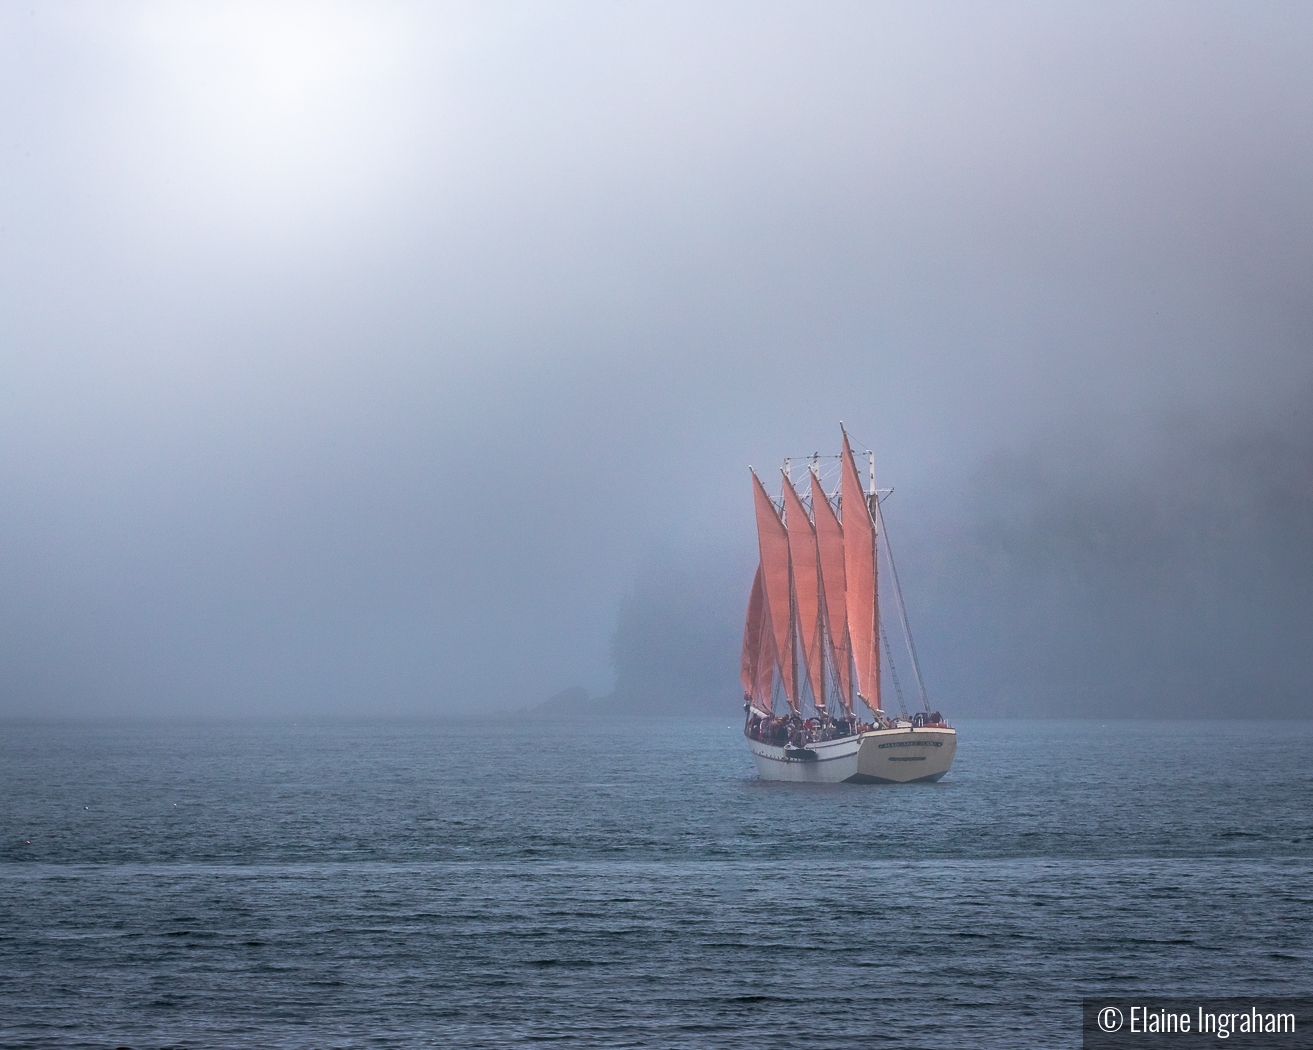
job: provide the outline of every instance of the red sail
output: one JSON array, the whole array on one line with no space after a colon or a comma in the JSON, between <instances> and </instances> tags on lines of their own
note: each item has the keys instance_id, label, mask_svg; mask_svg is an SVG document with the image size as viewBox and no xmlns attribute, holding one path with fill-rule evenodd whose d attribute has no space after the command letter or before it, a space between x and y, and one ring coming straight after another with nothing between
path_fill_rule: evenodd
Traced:
<instances>
[{"instance_id":1,"label":"red sail","mask_svg":"<svg viewBox=\"0 0 1313 1050\"><path fill-rule=\"evenodd\" d=\"M820 583L816 534L805 507L786 473L783 480L785 504L785 521L793 570L796 622L807 677L811 686L813 699L818 709L823 709L825 704L820 601Z\"/></svg>"},{"instance_id":2,"label":"red sail","mask_svg":"<svg viewBox=\"0 0 1313 1050\"><path fill-rule=\"evenodd\" d=\"M869 506L858 475L846 431L843 436L842 471L841 482L847 618L858 691L865 702L874 709L880 708L880 666L878 644L877 588L875 554L876 533Z\"/></svg>"},{"instance_id":3,"label":"red sail","mask_svg":"<svg viewBox=\"0 0 1313 1050\"><path fill-rule=\"evenodd\" d=\"M851 649L848 637L843 529L828 501L817 476L812 474L811 482L813 511L817 540L826 623L826 634L832 666L836 668L841 690L841 704L850 713L853 705L851 674Z\"/></svg>"},{"instance_id":4,"label":"red sail","mask_svg":"<svg viewBox=\"0 0 1313 1050\"><path fill-rule=\"evenodd\" d=\"M755 471L753 475L755 507L758 532L766 616L771 626L774 652L790 707L796 711L799 707L791 629L789 544L786 529Z\"/></svg>"},{"instance_id":5,"label":"red sail","mask_svg":"<svg viewBox=\"0 0 1313 1050\"><path fill-rule=\"evenodd\" d=\"M759 563L752 587L744 630L741 665L741 680L745 696L751 700L757 700L756 693L764 612L764 602L762 578L762 570Z\"/></svg>"},{"instance_id":6,"label":"red sail","mask_svg":"<svg viewBox=\"0 0 1313 1050\"><path fill-rule=\"evenodd\" d=\"M776 663L773 630L766 610L763 590L763 614L760 625L757 664L755 671L756 690L753 697L761 711L773 714L773 686Z\"/></svg>"}]
</instances>

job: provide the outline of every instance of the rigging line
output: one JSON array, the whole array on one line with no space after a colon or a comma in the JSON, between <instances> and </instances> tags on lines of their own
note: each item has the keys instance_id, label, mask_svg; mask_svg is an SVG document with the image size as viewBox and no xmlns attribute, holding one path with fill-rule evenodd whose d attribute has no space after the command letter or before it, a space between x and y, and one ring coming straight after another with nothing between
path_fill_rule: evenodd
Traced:
<instances>
[{"instance_id":1,"label":"rigging line","mask_svg":"<svg viewBox=\"0 0 1313 1050\"><path fill-rule=\"evenodd\" d=\"M819 713L826 710L826 704L822 702L822 698L817 696L812 684L812 669L806 658L807 644L802 640L802 663L808 694L812 697L813 708ZM824 656L823 651L819 651L818 656L821 662L821 692L826 693L824 679ZM821 645L824 644L822 635Z\"/></svg>"},{"instance_id":2,"label":"rigging line","mask_svg":"<svg viewBox=\"0 0 1313 1050\"><path fill-rule=\"evenodd\" d=\"M872 451L871 447L857 439L853 433L845 428L843 428L850 441L850 445L853 449L854 453L858 453L860 445L860 451L868 454ZM844 426L841 422L841 428ZM842 458L841 454L838 458Z\"/></svg>"},{"instance_id":3,"label":"rigging line","mask_svg":"<svg viewBox=\"0 0 1313 1050\"><path fill-rule=\"evenodd\" d=\"M834 644L829 622L828 613L822 612L823 623L821 640L822 644L822 667L831 688L828 693L837 699L838 708L846 714L848 710L848 699L844 692L837 663L840 648Z\"/></svg>"},{"instance_id":4,"label":"rigging line","mask_svg":"<svg viewBox=\"0 0 1313 1050\"><path fill-rule=\"evenodd\" d=\"M838 707L846 714L847 706L838 674L838 669L834 664L834 654L830 646L831 650L830 659L824 661L828 681L830 687L829 694L837 698Z\"/></svg>"},{"instance_id":5,"label":"rigging line","mask_svg":"<svg viewBox=\"0 0 1313 1050\"><path fill-rule=\"evenodd\" d=\"M903 694L892 656L890 645L885 628L881 623L880 632L892 681L899 704L901 714L906 719L908 714Z\"/></svg>"},{"instance_id":6,"label":"rigging line","mask_svg":"<svg viewBox=\"0 0 1313 1050\"><path fill-rule=\"evenodd\" d=\"M874 500L880 533L884 534L885 541L883 546L891 573L899 616L911 661L913 672L925 713L930 714L930 707L919 665L919 661L907 616L900 584L879 500Z\"/></svg>"}]
</instances>

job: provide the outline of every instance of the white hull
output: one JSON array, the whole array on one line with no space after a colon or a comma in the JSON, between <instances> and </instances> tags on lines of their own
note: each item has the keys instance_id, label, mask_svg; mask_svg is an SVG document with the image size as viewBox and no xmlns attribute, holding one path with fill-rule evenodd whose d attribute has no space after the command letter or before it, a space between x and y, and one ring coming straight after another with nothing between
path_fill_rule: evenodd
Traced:
<instances>
[{"instance_id":1,"label":"white hull","mask_svg":"<svg viewBox=\"0 0 1313 1050\"><path fill-rule=\"evenodd\" d=\"M951 766L956 751L956 731L951 729L922 727L871 731L857 736L810 744L798 751L748 739L761 778L766 780L813 783L865 782L876 783L934 782L943 777Z\"/></svg>"},{"instance_id":2,"label":"white hull","mask_svg":"<svg viewBox=\"0 0 1313 1050\"><path fill-rule=\"evenodd\" d=\"M813 783L839 783L856 778L858 771L858 755L861 745L859 737L848 737L812 744L806 748L796 751L750 739L748 743L755 759L760 777L767 780Z\"/></svg>"}]
</instances>

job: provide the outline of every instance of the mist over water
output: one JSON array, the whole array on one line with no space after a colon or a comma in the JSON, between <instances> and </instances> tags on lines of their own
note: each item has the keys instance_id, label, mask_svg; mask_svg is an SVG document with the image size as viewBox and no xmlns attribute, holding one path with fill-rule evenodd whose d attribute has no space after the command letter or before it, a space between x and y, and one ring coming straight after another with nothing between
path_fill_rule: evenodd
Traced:
<instances>
[{"instance_id":1,"label":"mist over water","mask_svg":"<svg viewBox=\"0 0 1313 1050\"><path fill-rule=\"evenodd\" d=\"M1118 661L1157 713L1216 711L1253 665L1256 704L1294 713L1307 677L1289 642L1308 615L1290 576L1262 567L1298 557L1297 513L1246 504L1216 523L1261 551L1249 572L1190 585L1218 544L1198 536L1164 554L1177 523L1189 530L1210 462L1236 434L1257 473L1302 454L1261 445L1311 375L1313 115L1309 11L1298 5L1245 6L679 5L626 6L224 5L221 9L138 2L104 9L54 3L0 13L0 356L0 711L6 716L397 714L524 707L573 684L684 705L687 692L735 698L730 608L746 596L753 542L745 467L837 448L837 420L876 452L892 528L905 537L908 597L947 710L1090 711L1085 682ZM1137 484L1162 510L1110 522L1108 560L1090 552L1083 511L1115 516ZM1195 652L1208 589L1219 632L1254 636ZM1164 496L1147 459L1198 484L1189 496ZM1226 499L1263 499L1233 456ZM1082 455L1031 455L1061 434L1078 434ZM1302 500L1298 464L1263 490ZM1105 627L1125 604L1152 629ZM1187 440L1156 432L1179 416L1195 421ZM1082 503L1089 471L1100 479L1097 509ZM720 598L681 564L726 581ZM1051 607L1037 635L1020 611ZM670 653L686 661L656 688ZM664 611L707 609L696 625Z\"/></svg>"},{"instance_id":2,"label":"mist over water","mask_svg":"<svg viewBox=\"0 0 1313 1050\"><path fill-rule=\"evenodd\" d=\"M1313 507L1313 415L1306 409L1313 386L1274 401L1264 420L1225 425L1195 415L1168 421L1120 462L1105 463L1099 443L1071 444L997 456L980 471L969 497L974 519L935 536L941 550L925 550L931 607L944 618L930 642L950 684L973 701L970 711L1003 713L1167 716L1185 714L1231 717L1307 717L1313 705Z\"/></svg>"},{"instance_id":3,"label":"mist over water","mask_svg":"<svg viewBox=\"0 0 1313 1050\"><path fill-rule=\"evenodd\" d=\"M1307 717L1313 705L1313 472L1313 385L1274 399L1261 419L1224 420L1196 412L1165 419L1132 442L1073 426L984 458L953 492L929 495L922 484L899 485L883 506L932 703L954 716ZM756 552L702 551L652 559L623 605L613 645L619 699L644 697L648 708L680 705L730 711L737 692L738 646ZM893 652L906 687L912 682L905 655ZM885 615L894 616L886 581Z\"/></svg>"}]
</instances>

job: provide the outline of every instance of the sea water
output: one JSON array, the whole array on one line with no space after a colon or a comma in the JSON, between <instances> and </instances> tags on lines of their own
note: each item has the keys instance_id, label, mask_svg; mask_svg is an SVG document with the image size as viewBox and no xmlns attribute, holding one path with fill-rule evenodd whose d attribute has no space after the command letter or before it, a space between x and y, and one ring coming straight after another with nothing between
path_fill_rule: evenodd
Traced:
<instances>
[{"instance_id":1,"label":"sea water","mask_svg":"<svg viewBox=\"0 0 1313 1050\"><path fill-rule=\"evenodd\" d=\"M512 1047L546 1043L574 1047L1079 1047L1080 998L1090 995L1309 995L1313 979L1313 724L1264 722L964 721L954 770L939 785L788 785L758 781L735 716L713 721L663 719L521 724L6 725L0 731L0 1045L11 1047Z\"/></svg>"}]
</instances>

